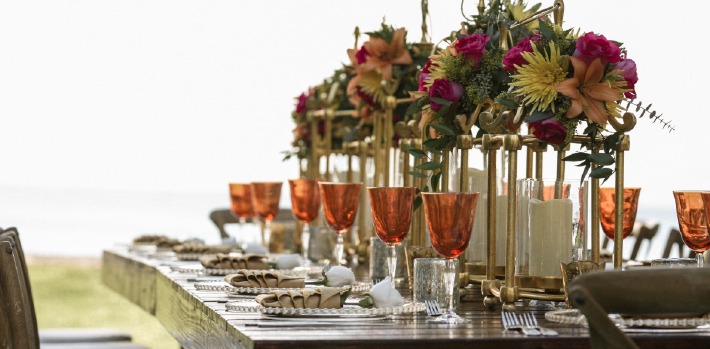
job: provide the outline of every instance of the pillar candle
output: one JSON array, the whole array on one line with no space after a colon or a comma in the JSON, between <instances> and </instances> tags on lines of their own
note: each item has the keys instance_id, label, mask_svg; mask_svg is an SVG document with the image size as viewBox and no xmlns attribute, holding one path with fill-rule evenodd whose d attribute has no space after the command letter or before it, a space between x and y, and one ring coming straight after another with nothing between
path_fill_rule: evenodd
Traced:
<instances>
[{"instance_id":1,"label":"pillar candle","mask_svg":"<svg viewBox=\"0 0 710 349\"><path fill-rule=\"evenodd\" d=\"M530 266L529 275L534 276L550 276L561 277L560 262L568 262L572 260L573 220L573 202L569 199L557 199L545 201L531 199L529 203L530 255Z\"/></svg>"}]
</instances>

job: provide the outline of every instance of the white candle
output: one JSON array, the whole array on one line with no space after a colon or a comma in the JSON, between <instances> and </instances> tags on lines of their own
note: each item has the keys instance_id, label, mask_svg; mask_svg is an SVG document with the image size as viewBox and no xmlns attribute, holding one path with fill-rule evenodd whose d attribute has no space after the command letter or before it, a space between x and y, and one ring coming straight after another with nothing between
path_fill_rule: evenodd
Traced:
<instances>
[{"instance_id":1,"label":"white candle","mask_svg":"<svg viewBox=\"0 0 710 349\"><path fill-rule=\"evenodd\" d=\"M561 277L560 262L569 262L572 258L573 220L573 202L569 199L557 199L545 201L531 199L529 203L530 254L529 259L530 263L529 276L552 276Z\"/></svg>"}]
</instances>

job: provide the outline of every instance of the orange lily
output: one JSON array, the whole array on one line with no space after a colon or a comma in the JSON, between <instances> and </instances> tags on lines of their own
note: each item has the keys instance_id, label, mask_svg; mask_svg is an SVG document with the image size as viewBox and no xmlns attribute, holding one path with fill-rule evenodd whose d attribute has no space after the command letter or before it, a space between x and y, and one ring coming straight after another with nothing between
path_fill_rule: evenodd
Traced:
<instances>
[{"instance_id":1,"label":"orange lily","mask_svg":"<svg viewBox=\"0 0 710 349\"><path fill-rule=\"evenodd\" d=\"M367 70L371 70L379 67L384 79L392 80L392 64L411 64L413 60L405 46L405 28L399 28L393 35L390 43L386 42L383 38L372 37L364 44L365 48L369 54L367 61L361 65Z\"/></svg>"},{"instance_id":2,"label":"orange lily","mask_svg":"<svg viewBox=\"0 0 710 349\"><path fill-rule=\"evenodd\" d=\"M623 99L623 95L609 84L601 81L604 73L604 66L599 58L594 59L588 66L583 60L576 57L570 57L574 70L574 77L563 81L556 86L556 90L560 93L572 99L572 104L565 115L569 118L573 118L584 112L588 119L600 125L605 126L608 118L607 111L603 102L614 102Z\"/></svg>"}]
</instances>

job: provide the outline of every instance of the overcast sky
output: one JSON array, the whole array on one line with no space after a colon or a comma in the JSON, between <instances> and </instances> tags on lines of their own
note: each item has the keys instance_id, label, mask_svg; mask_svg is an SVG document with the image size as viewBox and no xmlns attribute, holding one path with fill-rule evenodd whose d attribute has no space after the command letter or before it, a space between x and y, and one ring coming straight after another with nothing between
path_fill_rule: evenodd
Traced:
<instances>
[{"instance_id":1,"label":"overcast sky","mask_svg":"<svg viewBox=\"0 0 710 349\"><path fill-rule=\"evenodd\" d=\"M181 192L226 192L227 181L284 180L297 175L296 163L282 163L280 152L289 148L292 126L290 118L294 96L318 82L347 60L345 50L353 45L352 31L357 24L365 31L376 29L384 16L390 24L409 28L408 42L420 39L420 4L414 0L307 1L181 0L28 0L0 2L0 169L0 187L50 187ZM641 206L672 206L672 189L709 189L708 158L707 73L708 48L704 41L706 17L710 9L708 2L687 2L693 6L675 7L668 1L631 0L567 1L564 26L595 32L624 43L639 70L638 96L672 119L677 130L670 134L643 118L632 134L631 151L627 156L626 185L642 187ZM462 19L457 0L431 0L432 37L437 40L457 28ZM468 13L474 13L476 2L468 0L464 5Z\"/></svg>"}]
</instances>

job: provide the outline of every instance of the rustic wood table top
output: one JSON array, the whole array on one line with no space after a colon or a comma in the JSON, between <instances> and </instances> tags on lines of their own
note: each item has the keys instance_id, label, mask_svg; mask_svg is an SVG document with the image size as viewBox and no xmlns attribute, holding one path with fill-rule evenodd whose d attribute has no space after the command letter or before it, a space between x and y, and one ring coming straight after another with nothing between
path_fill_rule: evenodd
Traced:
<instances>
[{"instance_id":1,"label":"rustic wood table top","mask_svg":"<svg viewBox=\"0 0 710 349\"><path fill-rule=\"evenodd\" d=\"M462 302L457 313L473 321L469 324L452 326L427 323L427 313L395 315L381 321L359 322L355 325L346 322L338 323L305 325L301 323L273 326L274 320L263 319L260 314L228 312L225 305L234 299L221 292L195 290L194 283L205 276L173 272L170 267L187 263L183 262L146 258L117 248L103 252L102 280L109 287L156 317L184 348L419 348L589 348L588 330L580 326L554 323L544 320L545 307L529 307L542 326L555 329L560 335L553 337L536 337L503 331L500 309L489 310L482 305L482 300ZM649 334L635 334L631 337L641 348L701 348L710 345L710 332L701 333Z\"/></svg>"}]
</instances>

